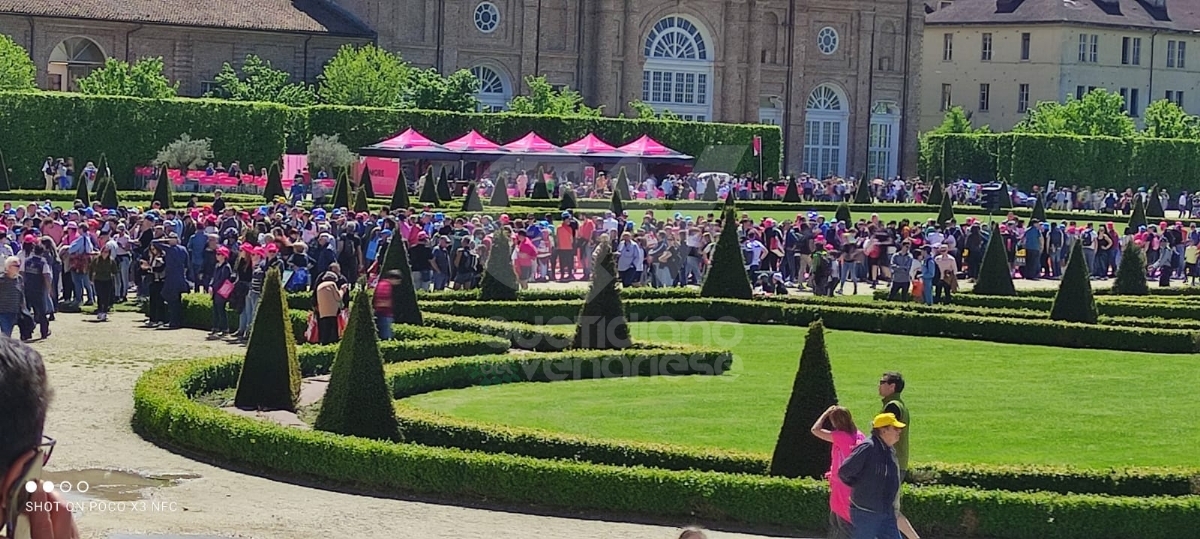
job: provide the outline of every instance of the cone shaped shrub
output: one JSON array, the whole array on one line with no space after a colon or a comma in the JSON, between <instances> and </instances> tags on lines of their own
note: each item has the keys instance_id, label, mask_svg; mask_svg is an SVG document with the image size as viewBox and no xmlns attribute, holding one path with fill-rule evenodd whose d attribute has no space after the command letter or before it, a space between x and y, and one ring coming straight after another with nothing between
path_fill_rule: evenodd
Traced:
<instances>
[{"instance_id":1,"label":"cone shaped shrub","mask_svg":"<svg viewBox=\"0 0 1200 539\"><path fill-rule=\"evenodd\" d=\"M380 272L380 276L393 269L401 272L401 286L392 286L393 300L393 317L395 323L422 325L423 319L418 304L407 249L407 242L402 238L403 234L395 233L389 243Z\"/></svg>"},{"instance_id":2,"label":"cone shaped shrub","mask_svg":"<svg viewBox=\"0 0 1200 539\"><path fill-rule=\"evenodd\" d=\"M1007 256L998 227L993 224L981 265L979 275L973 289L975 294L1015 296L1016 293L1009 267Z\"/></svg>"},{"instance_id":3,"label":"cone shaped shrub","mask_svg":"<svg viewBox=\"0 0 1200 539\"><path fill-rule=\"evenodd\" d=\"M161 168L152 199L152 202L158 202L163 209L167 209L172 207L171 185L165 167Z\"/></svg>"},{"instance_id":4,"label":"cone shaped shrub","mask_svg":"<svg viewBox=\"0 0 1200 539\"><path fill-rule=\"evenodd\" d=\"M846 224L848 229L852 221L852 215L848 205L844 202L839 204L835 213L835 220Z\"/></svg>"},{"instance_id":5,"label":"cone shaped shrub","mask_svg":"<svg viewBox=\"0 0 1200 539\"><path fill-rule=\"evenodd\" d=\"M280 272L276 269L267 271L259 304L252 323L249 340L235 395L235 405L240 408L279 410L293 410L298 399L301 383L301 376L296 353L296 345L290 323Z\"/></svg>"},{"instance_id":6,"label":"cone shaped shrub","mask_svg":"<svg viewBox=\"0 0 1200 539\"><path fill-rule=\"evenodd\" d=\"M1145 270L1147 265L1142 249L1131 240L1125 243L1113 288L1114 293L1121 295L1149 295L1149 290Z\"/></svg>"},{"instance_id":7,"label":"cone shaped shrub","mask_svg":"<svg viewBox=\"0 0 1200 539\"><path fill-rule=\"evenodd\" d=\"M1044 205L1042 196L1035 196L1035 203L1032 210L1031 219L1035 219L1040 223L1046 222L1045 206Z\"/></svg>"},{"instance_id":8,"label":"cone shaped shrub","mask_svg":"<svg viewBox=\"0 0 1200 539\"><path fill-rule=\"evenodd\" d=\"M75 199L82 201L85 207L91 207L91 198L85 177L80 173L75 177L76 187Z\"/></svg>"},{"instance_id":9,"label":"cone shaped shrub","mask_svg":"<svg viewBox=\"0 0 1200 539\"><path fill-rule=\"evenodd\" d=\"M6 192L11 190L11 183L6 162L3 152L0 150L0 192ZM104 168L100 170L108 170Z\"/></svg>"},{"instance_id":10,"label":"cone shaped shrub","mask_svg":"<svg viewBox=\"0 0 1200 539\"><path fill-rule=\"evenodd\" d=\"M731 185L727 192L724 202L724 210L732 210L736 203L735 193L735 189Z\"/></svg>"},{"instance_id":11,"label":"cone shaped shrub","mask_svg":"<svg viewBox=\"0 0 1200 539\"><path fill-rule=\"evenodd\" d=\"M539 166L535 172L535 177L532 190L531 198L538 200L546 200L550 199L550 194L543 169Z\"/></svg>"},{"instance_id":12,"label":"cone shaped shrub","mask_svg":"<svg viewBox=\"0 0 1200 539\"><path fill-rule=\"evenodd\" d=\"M344 169L339 176L335 188L332 202L335 209L340 208L350 208L350 196L351 186L349 180L348 174Z\"/></svg>"},{"instance_id":13,"label":"cone shaped shrub","mask_svg":"<svg viewBox=\"0 0 1200 539\"><path fill-rule=\"evenodd\" d=\"M442 167L437 184L437 189L436 191L439 199L445 201L451 200L453 196L450 186L448 176L448 172L446 167Z\"/></svg>"},{"instance_id":14,"label":"cone shaped shrub","mask_svg":"<svg viewBox=\"0 0 1200 539\"><path fill-rule=\"evenodd\" d=\"M374 198L375 195L369 169L364 162L364 165L361 172L358 186L360 189L365 188L368 198Z\"/></svg>"},{"instance_id":15,"label":"cone shaped shrub","mask_svg":"<svg viewBox=\"0 0 1200 539\"><path fill-rule=\"evenodd\" d=\"M871 187L870 180L865 175L860 179L856 189L854 199L854 203L859 204L868 204L873 203L873 196L871 192Z\"/></svg>"},{"instance_id":16,"label":"cone shaped shrub","mask_svg":"<svg viewBox=\"0 0 1200 539\"><path fill-rule=\"evenodd\" d=\"M286 193L283 186L279 164L277 162L271 164L268 173L268 178L264 187L263 196L268 203L272 203L276 197L285 197Z\"/></svg>"},{"instance_id":17,"label":"cone shaped shrub","mask_svg":"<svg viewBox=\"0 0 1200 539\"><path fill-rule=\"evenodd\" d=\"M355 197L353 203L353 210L355 214L369 212L368 195L365 186L360 186L355 194Z\"/></svg>"},{"instance_id":18,"label":"cone shaped shrub","mask_svg":"<svg viewBox=\"0 0 1200 539\"><path fill-rule=\"evenodd\" d=\"M812 425L829 407L838 403L828 354L825 343L823 322L819 319L810 324L781 429L773 454L769 471L771 475L793 478L806 477L819 478L830 469L830 453L828 443L816 438L810 431Z\"/></svg>"},{"instance_id":19,"label":"cone shaped shrub","mask_svg":"<svg viewBox=\"0 0 1200 539\"><path fill-rule=\"evenodd\" d=\"M1050 318L1059 321L1080 322L1094 324L1098 317L1098 311L1090 284L1087 265L1083 253L1081 241L1076 241L1072 249L1057 293L1052 306Z\"/></svg>"},{"instance_id":20,"label":"cone shaped shrub","mask_svg":"<svg viewBox=\"0 0 1200 539\"><path fill-rule=\"evenodd\" d=\"M602 242L597 249L592 282L584 304L578 317L573 345L577 349L624 349L632 345L620 295L616 286L618 279L616 264L610 243Z\"/></svg>"},{"instance_id":21,"label":"cone shaped shrub","mask_svg":"<svg viewBox=\"0 0 1200 539\"><path fill-rule=\"evenodd\" d=\"M1007 181L1002 183L1002 190L1000 200L1000 209L1013 209L1012 196L1012 191Z\"/></svg>"},{"instance_id":22,"label":"cone shaped shrub","mask_svg":"<svg viewBox=\"0 0 1200 539\"><path fill-rule=\"evenodd\" d=\"M937 220L937 223L942 224L955 219L952 197L944 195L941 198L940 208Z\"/></svg>"},{"instance_id":23,"label":"cone shaped shrub","mask_svg":"<svg viewBox=\"0 0 1200 539\"><path fill-rule=\"evenodd\" d=\"M509 207L509 198L507 188L508 184L506 178L502 176L497 178L494 185L494 189L488 205L494 207Z\"/></svg>"},{"instance_id":24,"label":"cone shaped shrub","mask_svg":"<svg viewBox=\"0 0 1200 539\"><path fill-rule=\"evenodd\" d=\"M345 435L384 440L397 439L398 425L392 406L391 394L384 377L382 358L378 346L378 338L371 310L371 300L365 289L357 289L351 302L349 319L330 372L329 383L314 425L314 429Z\"/></svg>"},{"instance_id":25,"label":"cone shaped shrub","mask_svg":"<svg viewBox=\"0 0 1200 539\"><path fill-rule=\"evenodd\" d=\"M572 210L577 208L578 204L576 195L572 189L563 186L561 189L561 195L559 207L560 211Z\"/></svg>"},{"instance_id":26,"label":"cone shaped shrub","mask_svg":"<svg viewBox=\"0 0 1200 539\"><path fill-rule=\"evenodd\" d=\"M1147 218L1154 218L1161 219L1165 218L1165 212L1158 194L1157 186L1155 186L1150 190L1145 210L1145 214Z\"/></svg>"},{"instance_id":27,"label":"cone shaped shrub","mask_svg":"<svg viewBox=\"0 0 1200 539\"><path fill-rule=\"evenodd\" d=\"M107 176L103 179L104 187L100 197L101 205L106 209L116 209L120 204L115 182L111 177Z\"/></svg>"},{"instance_id":28,"label":"cone shaped shrub","mask_svg":"<svg viewBox=\"0 0 1200 539\"><path fill-rule=\"evenodd\" d=\"M626 169L623 165L619 170L616 185L613 191L618 191L623 200L632 200L632 197L630 189L629 179L627 175Z\"/></svg>"},{"instance_id":29,"label":"cone shaped shrub","mask_svg":"<svg viewBox=\"0 0 1200 539\"><path fill-rule=\"evenodd\" d=\"M510 239L506 233L501 231L493 234L493 243L484 270L480 286L480 299L485 301L490 300L516 300L519 286L511 258L512 250Z\"/></svg>"},{"instance_id":30,"label":"cone shaped shrub","mask_svg":"<svg viewBox=\"0 0 1200 539\"><path fill-rule=\"evenodd\" d=\"M719 200L719 196L718 191L719 187L715 176L710 176L705 185L703 193L701 197L702 201L715 202Z\"/></svg>"},{"instance_id":31,"label":"cone shaped shrub","mask_svg":"<svg viewBox=\"0 0 1200 539\"><path fill-rule=\"evenodd\" d=\"M476 212L483 211L483 205L479 195L477 186L475 182L470 182L468 186L466 196L463 203L462 210Z\"/></svg>"},{"instance_id":32,"label":"cone shaped shrub","mask_svg":"<svg viewBox=\"0 0 1200 539\"><path fill-rule=\"evenodd\" d=\"M790 203L798 203L802 201L799 192L798 186L795 178L790 176L789 176L784 196L782 201Z\"/></svg>"},{"instance_id":33,"label":"cone shaped shrub","mask_svg":"<svg viewBox=\"0 0 1200 539\"><path fill-rule=\"evenodd\" d=\"M748 299L752 298L752 287L743 260L742 252L738 239L736 218L733 206L728 206L724 213L721 230L713 256L712 264L701 286L701 297L719 297Z\"/></svg>"},{"instance_id":34,"label":"cone shaped shrub","mask_svg":"<svg viewBox=\"0 0 1200 539\"><path fill-rule=\"evenodd\" d=\"M622 201L619 190L613 190L610 203L610 209L613 213L615 217L621 215L624 210Z\"/></svg>"},{"instance_id":35,"label":"cone shaped shrub","mask_svg":"<svg viewBox=\"0 0 1200 539\"><path fill-rule=\"evenodd\" d=\"M933 183L928 197L925 202L930 205L940 205L944 196L944 185L940 179L935 179Z\"/></svg>"},{"instance_id":36,"label":"cone shaped shrub","mask_svg":"<svg viewBox=\"0 0 1200 539\"><path fill-rule=\"evenodd\" d=\"M402 166L397 179L397 180L390 204L390 209L395 210L403 210L408 208L410 204L407 181L404 175Z\"/></svg>"},{"instance_id":37,"label":"cone shaped shrub","mask_svg":"<svg viewBox=\"0 0 1200 539\"><path fill-rule=\"evenodd\" d=\"M420 178L419 183L421 183L419 201L424 204L429 204L436 207L440 204L440 200L437 190L437 181L434 176L432 170L432 165L427 170L425 175Z\"/></svg>"},{"instance_id":38,"label":"cone shaped shrub","mask_svg":"<svg viewBox=\"0 0 1200 539\"><path fill-rule=\"evenodd\" d=\"M1145 226L1147 222L1145 210L1141 197L1135 195L1133 198L1133 205L1131 214L1129 218L1128 225L1132 230L1137 231L1141 226Z\"/></svg>"}]
</instances>

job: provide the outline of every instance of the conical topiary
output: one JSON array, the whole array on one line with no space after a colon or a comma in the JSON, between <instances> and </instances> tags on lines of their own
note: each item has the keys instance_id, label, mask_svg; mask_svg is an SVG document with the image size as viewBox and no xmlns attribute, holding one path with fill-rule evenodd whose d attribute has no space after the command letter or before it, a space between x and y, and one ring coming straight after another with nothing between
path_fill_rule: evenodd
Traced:
<instances>
[{"instance_id":1,"label":"conical topiary","mask_svg":"<svg viewBox=\"0 0 1200 539\"><path fill-rule=\"evenodd\" d=\"M298 399L301 383L301 375L296 353L296 345L288 312L281 275L278 269L270 269L267 273L258 305L252 324L244 361L237 386L234 403L239 408L279 410L294 410Z\"/></svg>"},{"instance_id":2,"label":"conical topiary","mask_svg":"<svg viewBox=\"0 0 1200 539\"><path fill-rule=\"evenodd\" d=\"M373 188L373 183L371 179L369 167L367 165L365 161L364 161L358 184L359 189L365 189L368 198L374 198L375 196Z\"/></svg>"},{"instance_id":3,"label":"conical topiary","mask_svg":"<svg viewBox=\"0 0 1200 539\"><path fill-rule=\"evenodd\" d=\"M572 210L578 207L577 198L573 190L564 185L560 190L561 194L560 203L559 207L560 211Z\"/></svg>"},{"instance_id":4,"label":"conical topiary","mask_svg":"<svg viewBox=\"0 0 1200 539\"><path fill-rule=\"evenodd\" d=\"M401 274L401 286L392 286L393 318L395 323L421 325L423 320L418 303L407 250L407 242L403 239L402 234L395 233L389 243L380 271L380 276L391 270L398 270Z\"/></svg>"},{"instance_id":5,"label":"conical topiary","mask_svg":"<svg viewBox=\"0 0 1200 539\"><path fill-rule=\"evenodd\" d=\"M789 203L797 203L802 202L797 183L794 177L789 176L788 178L786 190L782 201Z\"/></svg>"},{"instance_id":6,"label":"conical topiary","mask_svg":"<svg viewBox=\"0 0 1200 539\"><path fill-rule=\"evenodd\" d=\"M622 214L624 210L622 200L619 191L614 189L612 193L610 204L610 210L613 212L614 216L618 216Z\"/></svg>"},{"instance_id":7,"label":"conical topiary","mask_svg":"<svg viewBox=\"0 0 1200 539\"><path fill-rule=\"evenodd\" d=\"M711 202L715 202L719 200L719 187L715 176L710 176L706 182L702 196L702 201Z\"/></svg>"},{"instance_id":8,"label":"conical topiary","mask_svg":"<svg viewBox=\"0 0 1200 539\"><path fill-rule=\"evenodd\" d=\"M433 175L432 166L429 166L425 174L419 181L421 188L419 200L421 203L431 205L435 207L440 204L439 196L437 190L437 181Z\"/></svg>"},{"instance_id":9,"label":"conical topiary","mask_svg":"<svg viewBox=\"0 0 1200 539\"><path fill-rule=\"evenodd\" d=\"M1120 295L1149 295L1145 270L1147 266L1145 257L1141 247L1137 246L1133 240L1129 240L1124 245L1113 288L1113 293Z\"/></svg>"},{"instance_id":10,"label":"conical topiary","mask_svg":"<svg viewBox=\"0 0 1200 539\"><path fill-rule=\"evenodd\" d=\"M935 179L933 183L928 197L925 202L930 205L940 205L944 197L945 189L941 179Z\"/></svg>"},{"instance_id":11,"label":"conical topiary","mask_svg":"<svg viewBox=\"0 0 1200 539\"><path fill-rule=\"evenodd\" d=\"M975 294L990 295L1016 296L1016 291L1012 279L1003 240L997 226L993 224L989 237L977 280L973 289Z\"/></svg>"},{"instance_id":12,"label":"conical topiary","mask_svg":"<svg viewBox=\"0 0 1200 539\"><path fill-rule=\"evenodd\" d=\"M91 199L87 184L86 179L81 173L75 178L76 184L75 200L81 200L85 207L91 205Z\"/></svg>"},{"instance_id":13,"label":"conical topiary","mask_svg":"<svg viewBox=\"0 0 1200 539\"><path fill-rule=\"evenodd\" d=\"M848 205L844 202L838 205L835 214L835 220L846 224L848 229L852 222L852 216Z\"/></svg>"},{"instance_id":14,"label":"conical topiary","mask_svg":"<svg viewBox=\"0 0 1200 539\"><path fill-rule=\"evenodd\" d=\"M602 242L597 249L594 262L593 280L577 320L573 348L580 349L622 349L630 347L632 343L619 292L616 286L618 279L611 243Z\"/></svg>"},{"instance_id":15,"label":"conical topiary","mask_svg":"<svg viewBox=\"0 0 1200 539\"><path fill-rule=\"evenodd\" d=\"M1165 219L1165 212L1160 198L1158 194L1157 184L1150 189L1145 210L1145 214L1147 218Z\"/></svg>"},{"instance_id":16,"label":"conical topiary","mask_svg":"<svg viewBox=\"0 0 1200 539\"><path fill-rule=\"evenodd\" d=\"M724 210L731 210L735 205L736 201L735 194L735 188L731 185L727 191L727 194L724 201Z\"/></svg>"},{"instance_id":17,"label":"conical topiary","mask_svg":"<svg viewBox=\"0 0 1200 539\"><path fill-rule=\"evenodd\" d=\"M369 213L369 206L368 195L365 186L360 186L355 194L353 205L353 211L355 214L364 213Z\"/></svg>"},{"instance_id":18,"label":"conical topiary","mask_svg":"<svg viewBox=\"0 0 1200 539\"><path fill-rule=\"evenodd\" d=\"M462 211L480 212L483 211L483 205L479 195L477 186L475 182L470 182L468 186L466 195L463 202Z\"/></svg>"},{"instance_id":19,"label":"conical topiary","mask_svg":"<svg viewBox=\"0 0 1200 539\"><path fill-rule=\"evenodd\" d=\"M701 286L701 297L719 297L748 299L752 298L752 287L744 265L742 253L738 238L736 218L733 206L727 206L722 220L720 234L713 255L712 264Z\"/></svg>"},{"instance_id":20,"label":"conical topiary","mask_svg":"<svg viewBox=\"0 0 1200 539\"><path fill-rule=\"evenodd\" d=\"M448 175L448 169L445 167L441 167L436 190L439 199L443 201L448 201L452 199L453 195L449 182Z\"/></svg>"},{"instance_id":21,"label":"conical topiary","mask_svg":"<svg viewBox=\"0 0 1200 539\"><path fill-rule=\"evenodd\" d=\"M815 421L831 406L837 404L837 396L824 337L824 325L819 319L810 324L781 429L773 454L769 471L770 475L794 478L806 477L819 478L830 469L830 453L828 444L812 435L810 430Z\"/></svg>"},{"instance_id":22,"label":"conical topiary","mask_svg":"<svg viewBox=\"0 0 1200 539\"><path fill-rule=\"evenodd\" d=\"M941 198L940 208L937 220L937 223L942 224L954 220L955 218L953 207L953 202L952 197L946 196L944 192Z\"/></svg>"},{"instance_id":23,"label":"conical topiary","mask_svg":"<svg viewBox=\"0 0 1200 539\"><path fill-rule=\"evenodd\" d=\"M502 229L493 234L493 241L489 256L486 262L480 286L480 299L484 301L493 300L516 300L519 286L512 263L512 249L509 237Z\"/></svg>"},{"instance_id":24,"label":"conical topiary","mask_svg":"<svg viewBox=\"0 0 1200 539\"><path fill-rule=\"evenodd\" d=\"M0 151L0 192L6 192L10 191L12 186L6 161L2 151Z\"/></svg>"},{"instance_id":25,"label":"conical topiary","mask_svg":"<svg viewBox=\"0 0 1200 539\"><path fill-rule=\"evenodd\" d=\"M623 165L619 170L614 191L618 191L623 200L632 200L632 197L626 169Z\"/></svg>"},{"instance_id":26,"label":"conical topiary","mask_svg":"<svg viewBox=\"0 0 1200 539\"><path fill-rule=\"evenodd\" d=\"M276 197L286 197L286 193L282 184L281 172L278 162L274 162L269 168L267 181L264 187L263 195L267 203L273 203Z\"/></svg>"},{"instance_id":27,"label":"conical topiary","mask_svg":"<svg viewBox=\"0 0 1200 539\"><path fill-rule=\"evenodd\" d=\"M152 198L152 202L158 202L163 209L168 209L172 207L172 194L171 183L167 173L166 167L161 167L159 176L154 193ZM186 169L182 172L186 173Z\"/></svg>"},{"instance_id":28,"label":"conical topiary","mask_svg":"<svg viewBox=\"0 0 1200 539\"><path fill-rule=\"evenodd\" d=\"M100 196L101 205L106 209L115 209L119 207L120 203L115 182L109 175L104 178L104 189Z\"/></svg>"},{"instance_id":29,"label":"conical topiary","mask_svg":"<svg viewBox=\"0 0 1200 539\"><path fill-rule=\"evenodd\" d=\"M103 184L101 180L104 178L106 169L108 171L106 164L106 155L102 153L101 158L97 163L99 165L105 165L97 169L96 179L93 183L91 190L92 195L92 200L99 201L103 193Z\"/></svg>"},{"instance_id":30,"label":"conical topiary","mask_svg":"<svg viewBox=\"0 0 1200 539\"><path fill-rule=\"evenodd\" d=\"M1000 209L1013 209L1012 195L1012 191L1007 181L1002 183L1002 188L1000 200Z\"/></svg>"},{"instance_id":31,"label":"conical topiary","mask_svg":"<svg viewBox=\"0 0 1200 539\"><path fill-rule=\"evenodd\" d=\"M1095 324L1098 317L1098 311L1090 284L1087 265L1083 252L1081 241L1076 241L1073 246L1058 291L1055 296L1050 315L1052 320Z\"/></svg>"},{"instance_id":32,"label":"conical topiary","mask_svg":"<svg viewBox=\"0 0 1200 539\"><path fill-rule=\"evenodd\" d=\"M408 184L403 171L403 167L401 167L397 180L390 204L390 209L395 210L406 210L410 205L408 189Z\"/></svg>"},{"instance_id":33,"label":"conical topiary","mask_svg":"<svg viewBox=\"0 0 1200 539\"><path fill-rule=\"evenodd\" d=\"M509 203L508 186L506 177L500 175L495 182L493 191L488 205L494 207L508 207Z\"/></svg>"},{"instance_id":34,"label":"conical topiary","mask_svg":"<svg viewBox=\"0 0 1200 539\"><path fill-rule=\"evenodd\" d=\"M343 208L350 208L350 194L351 188L347 171L343 170L339 176L335 188L332 202L334 209Z\"/></svg>"},{"instance_id":35,"label":"conical topiary","mask_svg":"<svg viewBox=\"0 0 1200 539\"><path fill-rule=\"evenodd\" d=\"M1140 196L1133 196L1133 205L1131 214L1129 218L1128 225L1133 231L1138 231L1140 227L1145 226L1147 222L1144 206Z\"/></svg>"},{"instance_id":36,"label":"conical topiary","mask_svg":"<svg viewBox=\"0 0 1200 539\"><path fill-rule=\"evenodd\" d=\"M531 199L542 200L546 200L550 199L548 187L543 169L539 166L535 172L535 177L532 190Z\"/></svg>"},{"instance_id":37,"label":"conical topiary","mask_svg":"<svg viewBox=\"0 0 1200 539\"><path fill-rule=\"evenodd\" d=\"M860 180L856 189L854 199L854 203L859 204L868 204L873 203L874 198L871 192L871 183L865 174Z\"/></svg>"},{"instance_id":38,"label":"conical topiary","mask_svg":"<svg viewBox=\"0 0 1200 539\"><path fill-rule=\"evenodd\" d=\"M329 383L317 417L313 425L314 429L344 435L383 440L398 439L398 425L392 405L391 393L383 373L383 362L379 348L378 337L371 310L371 299L365 289L360 288L355 292L351 302L349 319L330 371ZM365 191L361 185L359 191Z\"/></svg>"},{"instance_id":39,"label":"conical topiary","mask_svg":"<svg viewBox=\"0 0 1200 539\"><path fill-rule=\"evenodd\" d=\"M1040 223L1046 222L1045 207L1043 201L1043 196L1034 196L1035 202L1031 214L1031 219L1035 219Z\"/></svg>"}]
</instances>

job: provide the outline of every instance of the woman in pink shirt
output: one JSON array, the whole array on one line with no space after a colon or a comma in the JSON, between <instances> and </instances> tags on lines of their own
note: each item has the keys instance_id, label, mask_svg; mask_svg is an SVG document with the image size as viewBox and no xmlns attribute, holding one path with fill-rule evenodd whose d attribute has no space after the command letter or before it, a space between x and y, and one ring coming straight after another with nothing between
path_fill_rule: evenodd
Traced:
<instances>
[{"instance_id":1,"label":"woman in pink shirt","mask_svg":"<svg viewBox=\"0 0 1200 539\"><path fill-rule=\"evenodd\" d=\"M865 436L856 428L849 410L833 404L813 424L811 431L814 436L831 443L831 466L827 476L830 482L830 505L831 511L829 519L831 539L847 539L851 537L853 528L850 517L850 503L851 489L838 478L838 470L846 458L857 445L865 440ZM827 421L833 429L824 428Z\"/></svg>"}]
</instances>

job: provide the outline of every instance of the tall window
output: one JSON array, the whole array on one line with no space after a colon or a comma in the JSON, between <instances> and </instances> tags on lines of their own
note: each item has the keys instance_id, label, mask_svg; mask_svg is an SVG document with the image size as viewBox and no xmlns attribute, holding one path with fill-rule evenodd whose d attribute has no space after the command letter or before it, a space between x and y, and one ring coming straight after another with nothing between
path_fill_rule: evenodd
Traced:
<instances>
[{"instance_id":1,"label":"tall window","mask_svg":"<svg viewBox=\"0 0 1200 539\"><path fill-rule=\"evenodd\" d=\"M945 33L943 37L943 61L952 61L953 57L953 33Z\"/></svg>"},{"instance_id":2,"label":"tall window","mask_svg":"<svg viewBox=\"0 0 1200 539\"><path fill-rule=\"evenodd\" d=\"M981 61L992 61L993 44L992 33L982 33L981 50Z\"/></svg>"},{"instance_id":3,"label":"tall window","mask_svg":"<svg viewBox=\"0 0 1200 539\"><path fill-rule=\"evenodd\" d=\"M833 175L842 175L845 167L845 151L848 116L848 109L844 104L840 92L827 84L815 88L807 100L805 118L804 170L811 176L823 178Z\"/></svg>"},{"instance_id":4,"label":"tall window","mask_svg":"<svg viewBox=\"0 0 1200 539\"><path fill-rule=\"evenodd\" d=\"M1019 113L1025 113L1029 107L1029 84L1019 84L1017 111Z\"/></svg>"},{"instance_id":5,"label":"tall window","mask_svg":"<svg viewBox=\"0 0 1200 539\"><path fill-rule=\"evenodd\" d=\"M1184 95L1184 91L1177 91L1167 90L1165 94L1165 99L1183 108Z\"/></svg>"},{"instance_id":6,"label":"tall window","mask_svg":"<svg viewBox=\"0 0 1200 539\"><path fill-rule=\"evenodd\" d=\"M978 111L987 112L990 107L990 84L980 84L979 103Z\"/></svg>"},{"instance_id":7,"label":"tall window","mask_svg":"<svg viewBox=\"0 0 1200 539\"><path fill-rule=\"evenodd\" d=\"M1124 37L1122 41L1122 58L1121 63L1124 65L1140 65L1140 58L1141 38L1136 38Z\"/></svg>"},{"instance_id":8,"label":"tall window","mask_svg":"<svg viewBox=\"0 0 1200 539\"><path fill-rule=\"evenodd\" d=\"M103 65L105 61L105 55L96 43L87 38L79 37L70 37L59 43L52 51L48 62L47 85L49 90L64 91L77 91L77 80L87 76L95 69Z\"/></svg>"},{"instance_id":9,"label":"tall window","mask_svg":"<svg viewBox=\"0 0 1200 539\"><path fill-rule=\"evenodd\" d=\"M711 118L711 105L710 101L713 66L711 57L708 53L706 39L698 26L682 16L669 16L660 20L651 30L644 44L645 65L642 86L642 100L651 105L658 111L668 110L686 119L705 121Z\"/></svg>"},{"instance_id":10,"label":"tall window","mask_svg":"<svg viewBox=\"0 0 1200 539\"><path fill-rule=\"evenodd\" d=\"M511 91L506 79L495 70L486 66L475 66L470 69L471 74L475 76L480 82L480 87L476 95L479 101L481 110L494 112L504 110L508 105L511 95Z\"/></svg>"},{"instance_id":11,"label":"tall window","mask_svg":"<svg viewBox=\"0 0 1200 539\"><path fill-rule=\"evenodd\" d=\"M1139 117L1139 89L1135 88L1131 88L1129 91L1129 113L1131 117Z\"/></svg>"},{"instance_id":12,"label":"tall window","mask_svg":"<svg viewBox=\"0 0 1200 539\"><path fill-rule=\"evenodd\" d=\"M893 177L897 174L898 156L896 140L900 117L900 108L893 102L881 101L872 106L869 134L867 173L872 178L886 178Z\"/></svg>"},{"instance_id":13,"label":"tall window","mask_svg":"<svg viewBox=\"0 0 1200 539\"><path fill-rule=\"evenodd\" d=\"M1079 45L1078 58L1080 63L1097 63L1098 59L1098 35L1092 34L1079 34Z\"/></svg>"},{"instance_id":14,"label":"tall window","mask_svg":"<svg viewBox=\"0 0 1200 539\"><path fill-rule=\"evenodd\" d=\"M1078 62L1087 62L1088 40L1088 34L1079 34L1079 39Z\"/></svg>"},{"instance_id":15,"label":"tall window","mask_svg":"<svg viewBox=\"0 0 1200 539\"><path fill-rule=\"evenodd\" d=\"M1030 60L1031 34L1027 32L1021 34L1021 54L1020 58L1022 61L1026 61Z\"/></svg>"},{"instance_id":16,"label":"tall window","mask_svg":"<svg viewBox=\"0 0 1200 539\"><path fill-rule=\"evenodd\" d=\"M1089 63L1098 63L1098 42L1099 36L1095 34L1090 36L1090 42Z\"/></svg>"},{"instance_id":17,"label":"tall window","mask_svg":"<svg viewBox=\"0 0 1200 539\"><path fill-rule=\"evenodd\" d=\"M1082 99L1086 93L1086 87L1082 85L1078 85L1076 88L1075 97L1078 101Z\"/></svg>"},{"instance_id":18,"label":"tall window","mask_svg":"<svg viewBox=\"0 0 1200 539\"><path fill-rule=\"evenodd\" d=\"M941 96L940 111L945 111L952 107L952 88L951 84L942 84L941 91Z\"/></svg>"},{"instance_id":19,"label":"tall window","mask_svg":"<svg viewBox=\"0 0 1200 539\"><path fill-rule=\"evenodd\" d=\"M1169 40L1167 44L1167 67L1172 68L1185 69L1185 58L1186 42L1182 41Z\"/></svg>"}]
</instances>

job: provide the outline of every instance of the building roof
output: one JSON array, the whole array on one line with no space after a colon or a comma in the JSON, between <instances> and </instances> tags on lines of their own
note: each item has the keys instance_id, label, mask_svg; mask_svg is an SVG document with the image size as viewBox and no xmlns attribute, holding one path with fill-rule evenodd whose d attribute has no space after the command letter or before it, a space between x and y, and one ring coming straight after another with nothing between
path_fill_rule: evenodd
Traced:
<instances>
[{"instance_id":1,"label":"building roof","mask_svg":"<svg viewBox=\"0 0 1200 539\"><path fill-rule=\"evenodd\" d=\"M1181 32L1200 32L1200 2L1193 0L1165 0L1165 7L1158 7L1155 0L956 0L951 4L925 16L927 25L984 24L1068 23L1128 27L1138 27Z\"/></svg>"},{"instance_id":2,"label":"building roof","mask_svg":"<svg viewBox=\"0 0 1200 539\"><path fill-rule=\"evenodd\" d=\"M0 13L80 19L142 23L152 23L185 26L343 35L348 36L374 36L372 30L352 16L342 11L325 0L0 0Z\"/></svg>"}]
</instances>

